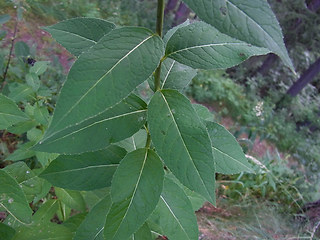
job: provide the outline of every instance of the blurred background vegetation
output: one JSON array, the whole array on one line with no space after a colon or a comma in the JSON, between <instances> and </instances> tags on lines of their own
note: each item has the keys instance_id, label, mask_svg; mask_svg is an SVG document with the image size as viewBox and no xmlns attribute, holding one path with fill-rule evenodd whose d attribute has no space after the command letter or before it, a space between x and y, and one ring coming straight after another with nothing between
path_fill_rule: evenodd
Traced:
<instances>
[{"instance_id":1,"label":"blurred background vegetation","mask_svg":"<svg viewBox=\"0 0 320 240\"><path fill-rule=\"evenodd\" d=\"M283 65L277 56L270 54L266 56L252 58L239 66L223 71L200 71L185 90L192 101L201 103L209 108L215 120L225 125L236 137L256 169L256 175L242 174L231 176L218 175L218 191L219 199L217 208L205 206L198 214L203 239L316 239L320 218L320 88L320 0L268 0L282 27L285 42L296 69L296 75ZM39 28L73 17L92 17L103 18L120 25L135 25L155 29L156 0L1 0L0 5L0 75L1 93L10 96L20 96L15 99L24 111L46 108L48 116L53 110L57 94L73 61L73 57L51 39L49 35ZM33 168L44 160L32 154L25 145L33 137L25 134L30 126L19 126L11 133L2 130L0 146L0 167L10 164L10 159L25 160L29 167ZM165 31L187 19L197 19L196 15L189 10L180 0L167 0L165 14ZM25 78L31 66L30 60L48 63L45 70L39 77L42 85L36 90L30 90ZM145 96L149 93L146 85L139 89Z\"/></svg>"}]
</instances>

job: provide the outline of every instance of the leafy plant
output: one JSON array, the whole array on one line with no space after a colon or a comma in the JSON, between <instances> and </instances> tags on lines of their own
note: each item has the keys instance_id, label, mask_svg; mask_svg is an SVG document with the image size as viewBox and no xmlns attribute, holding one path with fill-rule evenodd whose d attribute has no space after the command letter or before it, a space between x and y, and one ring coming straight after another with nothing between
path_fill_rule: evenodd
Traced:
<instances>
[{"instance_id":1,"label":"leafy plant","mask_svg":"<svg viewBox=\"0 0 320 240\"><path fill-rule=\"evenodd\" d=\"M45 201L33 216L23 186L29 179L30 170L25 170L26 180L18 181L18 163L12 164L0 171L4 184L0 194L0 205L9 214L2 229L13 239L27 239L59 237L65 239L151 239L163 234L170 239L198 239L198 230L194 210L206 200L215 205L215 172L233 174L245 171L252 172L250 165L234 137L223 126L207 120L209 114L200 107L192 104L180 91L188 84L195 73L191 68L218 69L231 67L240 63L252 56L273 52L279 55L290 68L294 70L282 40L281 30L266 1L243 1L239 2L212 0L193 1L189 0L184 1L204 21L188 22L170 30L162 37L164 1L158 0L156 33L142 27L116 27L113 23L95 18L79 18L67 20L45 28L62 45L77 57L62 88L51 120L41 140L37 138L35 146L29 146L29 150L35 153L61 154L54 160L48 159L49 165L44 164L41 173L36 169L32 170L33 180L46 179L56 188L50 194L56 198ZM6 117L14 112L23 121L27 116L9 98L2 96L9 103L0 107L1 119L6 125L15 124L15 119ZM148 104L133 92L139 85L152 79L154 92ZM39 88L31 71L28 81L32 90ZM32 195L33 203L41 199L44 189ZM55 213L63 224L57 225L49 221ZM183 71L183 77L172 77L176 74ZM86 215L86 203L91 210Z\"/></svg>"}]
</instances>

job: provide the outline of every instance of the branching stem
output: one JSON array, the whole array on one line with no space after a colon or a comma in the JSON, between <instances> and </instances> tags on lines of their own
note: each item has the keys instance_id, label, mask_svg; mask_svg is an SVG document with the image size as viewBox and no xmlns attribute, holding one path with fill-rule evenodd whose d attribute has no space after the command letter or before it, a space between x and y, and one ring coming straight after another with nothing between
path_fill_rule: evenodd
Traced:
<instances>
[{"instance_id":1,"label":"branching stem","mask_svg":"<svg viewBox=\"0 0 320 240\"><path fill-rule=\"evenodd\" d=\"M16 38L18 23L18 18L17 18L15 23L13 37L12 37L10 50L8 60L3 76L3 81L1 85L0 90L3 89L6 83L6 78L10 63L13 51L14 45L15 40Z\"/></svg>"}]
</instances>

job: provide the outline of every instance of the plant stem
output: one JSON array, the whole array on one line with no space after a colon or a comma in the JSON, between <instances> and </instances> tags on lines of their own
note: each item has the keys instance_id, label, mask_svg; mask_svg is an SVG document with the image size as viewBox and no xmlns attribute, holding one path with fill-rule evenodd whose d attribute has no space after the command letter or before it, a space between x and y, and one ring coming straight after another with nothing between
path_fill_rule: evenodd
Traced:
<instances>
[{"instance_id":1,"label":"plant stem","mask_svg":"<svg viewBox=\"0 0 320 240\"><path fill-rule=\"evenodd\" d=\"M6 78L7 74L11 59L14 46L14 43L16 38L18 22L18 20L16 17L16 21L15 23L13 37L12 37L10 50L7 64L4 72L2 86L1 84L0 90L3 89L6 83Z\"/></svg>"},{"instance_id":2,"label":"plant stem","mask_svg":"<svg viewBox=\"0 0 320 240\"><path fill-rule=\"evenodd\" d=\"M158 0L157 13L157 14L156 33L162 38L163 27L164 15L164 9L165 7L164 0ZM155 87L155 91L160 90L160 79L162 62L161 60L160 63L158 67L155 72L154 76L155 78L154 83Z\"/></svg>"}]
</instances>

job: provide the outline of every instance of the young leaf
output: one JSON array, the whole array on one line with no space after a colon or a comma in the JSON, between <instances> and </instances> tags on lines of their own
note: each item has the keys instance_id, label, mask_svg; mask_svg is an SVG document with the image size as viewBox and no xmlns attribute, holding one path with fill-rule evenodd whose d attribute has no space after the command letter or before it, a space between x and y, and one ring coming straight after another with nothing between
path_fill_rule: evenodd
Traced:
<instances>
[{"instance_id":1,"label":"young leaf","mask_svg":"<svg viewBox=\"0 0 320 240\"><path fill-rule=\"evenodd\" d=\"M193 68L206 69L225 69L236 65L242 62L252 56L266 54L270 52L268 49L254 46L242 41L230 37L220 32L210 25L203 22L196 22L185 27L179 28L168 41L166 49L166 56Z\"/></svg>"},{"instance_id":2,"label":"young leaf","mask_svg":"<svg viewBox=\"0 0 320 240\"><path fill-rule=\"evenodd\" d=\"M252 1L244 0L183 0L202 20L210 24L216 28L221 32L233 37L251 44L255 46L267 48L278 55L290 69L294 72L294 68L283 41L283 36L278 22L267 1L265 0L256 0Z\"/></svg>"},{"instance_id":3,"label":"young leaf","mask_svg":"<svg viewBox=\"0 0 320 240\"><path fill-rule=\"evenodd\" d=\"M147 223L143 223L145 224L133 235L131 239L134 240L151 240L152 238L151 230L150 229Z\"/></svg>"},{"instance_id":4,"label":"young leaf","mask_svg":"<svg viewBox=\"0 0 320 240\"><path fill-rule=\"evenodd\" d=\"M112 181L111 194L113 204L112 205L107 217L104 230L104 237L109 240L120 240L127 239L141 227L155 208L159 200L159 197L162 190L164 173L163 169L163 165L156 153L149 149L139 149L130 153L121 161Z\"/></svg>"},{"instance_id":5,"label":"young leaf","mask_svg":"<svg viewBox=\"0 0 320 240\"><path fill-rule=\"evenodd\" d=\"M103 232L107 214L108 214L111 204L112 204L110 195L108 195L95 205L86 217L77 230L75 236L72 240L84 240L82 239L91 240L104 240L103 236Z\"/></svg>"},{"instance_id":6,"label":"young leaf","mask_svg":"<svg viewBox=\"0 0 320 240\"><path fill-rule=\"evenodd\" d=\"M50 222L56 212L58 211L59 207L59 201L55 199L49 199L38 209L32 217L33 224L38 224Z\"/></svg>"},{"instance_id":7,"label":"young leaf","mask_svg":"<svg viewBox=\"0 0 320 240\"><path fill-rule=\"evenodd\" d=\"M6 158L6 160L17 161L26 159L34 156L35 154L35 153L32 149L32 148L35 144L35 142L28 142L24 144L23 144L11 154Z\"/></svg>"},{"instance_id":8,"label":"young leaf","mask_svg":"<svg viewBox=\"0 0 320 240\"><path fill-rule=\"evenodd\" d=\"M7 97L1 94L0 95L0 129L5 129L15 124L20 122L27 121L30 119L25 113L21 111L14 101L13 101Z\"/></svg>"},{"instance_id":9,"label":"young leaf","mask_svg":"<svg viewBox=\"0 0 320 240\"><path fill-rule=\"evenodd\" d=\"M24 101L28 101L34 99L34 92L32 88L26 84L21 84L16 82L9 85L10 94L9 92L8 96L9 98L16 102Z\"/></svg>"},{"instance_id":10,"label":"young leaf","mask_svg":"<svg viewBox=\"0 0 320 240\"><path fill-rule=\"evenodd\" d=\"M55 186L68 189L88 191L106 187L111 185L111 180L114 173L119 164L119 163L126 154L125 150L117 146L109 146L107 149L94 152L85 153L80 155L61 155L50 164L39 176L47 180Z\"/></svg>"},{"instance_id":11,"label":"young leaf","mask_svg":"<svg viewBox=\"0 0 320 240\"><path fill-rule=\"evenodd\" d=\"M150 219L152 221L156 224L159 225L165 234L169 239L182 240L198 240L198 231L197 220L195 215L190 201L183 190L172 180L169 178L165 177L163 190L160 197L160 200L155 211L153 213Z\"/></svg>"},{"instance_id":12,"label":"young leaf","mask_svg":"<svg viewBox=\"0 0 320 240\"><path fill-rule=\"evenodd\" d=\"M51 26L45 27L43 29L49 32L52 36L54 38L73 55L78 56L83 52L87 51L90 47L94 45L105 35L114 29L115 25L112 23L101 19L91 18L76 18L72 19L66 20Z\"/></svg>"},{"instance_id":13,"label":"young leaf","mask_svg":"<svg viewBox=\"0 0 320 240\"><path fill-rule=\"evenodd\" d=\"M0 222L0 234L1 240L11 240L15 234L15 230L9 226L6 225Z\"/></svg>"},{"instance_id":14,"label":"young leaf","mask_svg":"<svg viewBox=\"0 0 320 240\"><path fill-rule=\"evenodd\" d=\"M69 229L71 232L73 236L72 240L73 239L74 239L75 234L77 230L86 217L87 213L85 212L86 213L82 213L74 215L67 219L62 225Z\"/></svg>"},{"instance_id":15,"label":"young leaf","mask_svg":"<svg viewBox=\"0 0 320 240\"><path fill-rule=\"evenodd\" d=\"M73 154L103 149L113 143L122 140L131 136L143 126L146 120L146 103L138 97L134 95L130 95L130 96L113 107L108 109L94 117L77 124L64 128L64 129L44 138L34 149L47 152L55 152L67 154Z\"/></svg>"},{"instance_id":16,"label":"young leaf","mask_svg":"<svg viewBox=\"0 0 320 240\"><path fill-rule=\"evenodd\" d=\"M2 15L0 15L0 24L3 24L9 21L11 17L10 15L6 14Z\"/></svg>"},{"instance_id":17,"label":"young leaf","mask_svg":"<svg viewBox=\"0 0 320 240\"><path fill-rule=\"evenodd\" d=\"M148 109L148 121L151 138L157 152L180 182L192 190L199 193L212 203L215 203L215 169L210 140L206 128L196 113L189 100L177 91L173 90L163 90L157 92L150 101Z\"/></svg>"},{"instance_id":18,"label":"young leaf","mask_svg":"<svg viewBox=\"0 0 320 240\"><path fill-rule=\"evenodd\" d=\"M196 70L189 67L181 64L176 61L169 58L168 58L163 61L162 66L160 80L161 84L160 88L163 89L169 88L179 90L181 90L186 87L195 76L196 76L197 72ZM149 86L154 90L154 77L152 77L148 79Z\"/></svg>"},{"instance_id":19,"label":"young leaf","mask_svg":"<svg viewBox=\"0 0 320 240\"><path fill-rule=\"evenodd\" d=\"M49 192L51 185L48 185L48 181L47 183L44 179L38 178L38 177L24 162L20 161L20 162L15 163L8 166L3 169L5 171L12 177L16 180L26 196L28 202L36 202L36 200L42 197Z\"/></svg>"},{"instance_id":20,"label":"young leaf","mask_svg":"<svg viewBox=\"0 0 320 240\"><path fill-rule=\"evenodd\" d=\"M147 138L147 134L145 129L142 129L129 138L123 140L115 144L117 145L125 149L126 149L127 152L130 152L135 150L139 148L143 148L145 145Z\"/></svg>"},{"instance_id":21,"label":"young leaf","mask_svg":"<svg viewBox=\"0 0 320 240\"><path fill-rule=\"evenodd\" d=\"M22 190L18 184L16 180L3 170L0 170L0 180L1 184L0 193L0 206L4 208L13 218L21 223L30 223L31 219L32 211Z\"/></svg>"},{"instance_id":22,"label":"young leaf","mask_svg":"<svg viewBox=\"0 0 320 240\"><path fill-rule=\"evenodd\" d=\"M76 191L68 190L56 187L55 188L55 192L59 200L66 205L72 209L74 209L80 211L85 211L86 209L85 203L83 198L80 192Z\"/></svg>"},{"instance_id":23,"label":"young leaf","mask_svg":"<svg viewBox=\"0 0 320 240\"><path fill-rule=\"evenodd\" d=\"M228 131L222 126L214 122L206 121L205 123L212 143L212 147L213 151L214 159L216 163L216 171L220 173L227 174L234 174L245 171L252 173L253 171L242 150L239 144L232 134Z\"/></svg>"},{"instance_id":24,"label":"young leaf","mask_svg":"<svg viewBox=\"0 0 320 240\"><path fill-rule=\"evenodd\" d=\"M38 76L42 74L47 70L49 62L47 61L39 61L35 63L30 69L30 73L32 73Z\"/></svg>"},{"instance_id":25,"label":"young leaf","mask_svg":"<svg viewBox=\"0 0 320 240\"><path fill-rule=\"evenodd\" d=\"M23 41L19 41L17 42L16 42L14 46L15 50L15 55L18 57L25 57L29 55L30 53L30 49L28 45L24 42Z\"/></svg>"}]
</instances>

